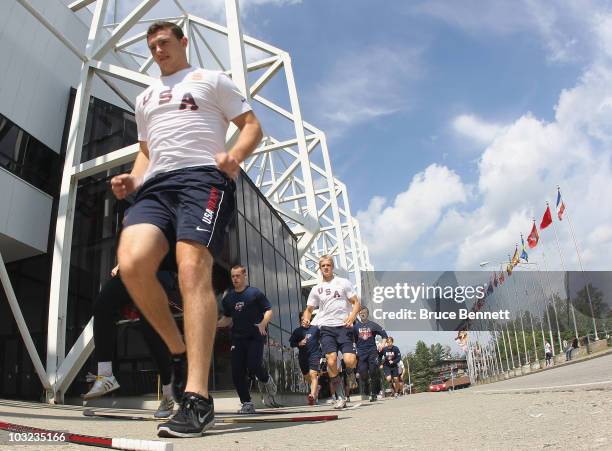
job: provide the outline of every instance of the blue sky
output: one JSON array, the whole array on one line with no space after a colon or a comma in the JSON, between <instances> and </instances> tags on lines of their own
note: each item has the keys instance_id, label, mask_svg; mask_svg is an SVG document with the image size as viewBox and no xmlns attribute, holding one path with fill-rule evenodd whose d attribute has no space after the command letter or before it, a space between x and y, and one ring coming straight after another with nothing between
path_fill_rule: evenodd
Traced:
<instances>
[{"instance_id":1,"label":"blue sky","mask_svg":"<svg viewBox=\"0 0 612 451\"><path fill-rule=\"evenodd\" d=\"M612 247L612 204L606 199L612 191L612 5L611 1L569 0L552 2L541 0L423 0L384 2L369 0L242 0L241 7L245 33L283 49L291 54L304 119L326 132L335 174L348 186L353 214L358 218L373 263L377 270L477 270L479 261L501 261L530 229L533 216L540 222L547 201L554 203L557 183L561 186L568 213L572 219L585 269L609 270ZM560 269L561 259L550 228L542 232L542 243L530 255L530 260L546 263L549 269ZM195 14L216 21L224 22L224 0L181 0ZM579 269L567 222L557 223L561 253L567 269Z\"/></svg>"},{"instance_id":2,"label":"blue sky","mask_svg":"<svg viewBox=\"0 0 612 451\"><path fill-rule=\"evenodd\" d=\"M301 1L260 1L261 5L245 4L245 31L290 52L305 118L327 132L334 171L348 185L353 213L359 218L375 268L389 270L478 269L478 262L504 260L521 236L529 233L533 216L540 222L546 200L554 204L556 184L561 184L586 269L610 269L609 252L612 248L612 208L604 200L610 189L612 74L612 13L609 2L573 1L459 1L387 2L316 0ZM550 228L541 233L547 256L542 256L542 245L533 251L532 260L545 262L550 269L560 269L561 262ZM566 221L558 224L561 254L567 268L578 269L578 262ZM418 338L449 343L450 335L401 333L400 343L409 348Z\"/></svg>"},{"instance_id":3,"label":"blue sky","mask_svg":"<svg viewBox=\"0 0 612 451\"><path fill-rule=\"evenodd\" d=\"M376 269L477 269L478 261L503 259L523 234L529 233L532 217L541 218L546 200L553 202L557 183L561 185L580 243L584 263L592 269L607 269L610 261L597 250L602 246L611 249L610 208L600 206L599 196L610 192L610 184L604 180L610 172L609 129L609 91L610 61L610 2L570 1L560 2L516 1L452 1L394 2L350 1L271 1L243 2L245 31L291 53L305 118L327 132L335 173L348 185L352 210L360 220ZM577 267L577 259L565 222L558 225L562 250L568 267ZM560 258L549 255L549 267L558 267ZM542 238L553 244L550 228ZM390 241L387 230L397 231Z\"/></svg>"}]
</instances>

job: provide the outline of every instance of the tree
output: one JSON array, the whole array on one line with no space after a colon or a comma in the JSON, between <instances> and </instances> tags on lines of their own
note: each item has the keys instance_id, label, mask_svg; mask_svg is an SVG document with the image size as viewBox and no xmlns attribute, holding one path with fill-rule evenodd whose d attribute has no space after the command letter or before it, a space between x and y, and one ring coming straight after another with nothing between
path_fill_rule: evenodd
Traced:
<instances>
[{"instance_id":1,"label":"tree","mask_svg":"<svg viewBox=\"0 0 612 451\"><path fill-rule=\"evenodd\" d=\"M431 381L434 376L432 361L432 354L426 344L422 341L418 341L416 347L414 355L410 364L411 371L415 388L419 391L427 391L428 388Z\"/></svg>"}]
</instances>

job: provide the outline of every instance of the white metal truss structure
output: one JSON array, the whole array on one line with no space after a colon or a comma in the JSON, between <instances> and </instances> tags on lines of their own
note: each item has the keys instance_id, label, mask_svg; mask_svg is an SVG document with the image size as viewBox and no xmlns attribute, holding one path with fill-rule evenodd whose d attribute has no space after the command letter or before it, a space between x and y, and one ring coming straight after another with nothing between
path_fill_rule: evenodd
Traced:
<instances>
[{"instance_id":1,"label":"white metal truss structure","mask_svg":"<svg viewBox=\"0 0 612 451\"><path fill-rule=\"evenodd\" d=\"M250 158L243 163L243 168L297 236L303 287L317 283L318 258L324 254L332 255L339 273L349 277L360 291L363 271L373 270L366 248L362 241L358 222L351 216L347 187L333 176L325 133L303 120L290 57L287 52L241 33L238 0L225 0L226 27L190 14L177 0L173 0L177 13L160 19L174 22L182 27L189 42L188 57L192 65L227 72L250 102L273 116L271 121L262 120L266 137ZM83 137L93 78L98 76L130 109L134 107L132 98L120 89L123 82L146 88L154 80L156 68L146 46L146 26L157 19L148 16L159 0L142 0L120 22L104 24L110 0L77 0L68 6L76 12L85 7L95 8L84 52L34 8L28 0L16 0L82 61L80 80L77 87L68 135L58 210L50 292L46 372L33 346L13 295L9 297L14 314L49 399L62 403L64 393L93 349L93 320L90 321L67 355L65 342L69 268L77 185L82 178L108 171L133 160L139 151L136 144L81 163ZM284 97L286 105L265 93L267 89ZM12 292L8 278L0 273L7 295ZM228 146L238 133L233 125L227 135ZM111 54L121 65L107 62Z\"/></svg>"}]
</instances>

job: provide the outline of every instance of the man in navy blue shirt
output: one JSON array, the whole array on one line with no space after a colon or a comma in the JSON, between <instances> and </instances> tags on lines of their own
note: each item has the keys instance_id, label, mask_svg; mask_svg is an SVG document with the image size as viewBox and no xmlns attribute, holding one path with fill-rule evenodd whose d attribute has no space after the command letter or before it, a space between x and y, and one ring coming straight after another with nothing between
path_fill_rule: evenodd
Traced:
<instances>
[{"instance_id":1,"label":"man in navy blue shirt","mask_svg":"<svg viewBox=\"0 0 612 451\"><path fill-rule=\"evenodd\" d=\"M319 328L313 325L308 325L303 319L303 312L300 312L299 317L301 326L294 330L289 340L290 346L298 348L298 360L300 368L306 383L309 384L311 389L307 399L309 405L314 405L317 399L318 377L320 370L320 362L322 355L320 347L320 332Z\"/></svg>"},{"instance_id":2,"label":"man in navy blue shirt","mask_svg":"<svg viewBox=\"0 0 612 451\"><path fill-rule=\"evenodd\" d=\"M256 377L263 395L265 404L271 407L275 405L274 396L277 391L275 382L263 364L263 355L267 326L272 318L272 311L270 302L259 289L247 285L246 278L246 268L240 265L231 268L231 278L234 289L230 289L222 300L223 316L217 323L217 327L225 327L232 326L231 333L232 340L231 353L232 378L242 405L239 413L255 413L255 408L251 398L249 387L249 378Z\"/></svg>"},{"instance_id":3,"label":"man in navy blue shirt","mask_svg":"<svg viewBox=\"0 0 612 451\"><path fill-rule=\"evenodd\" d=\"M400 393L399 376L399 362L401 359L401 354L399 349L394 344L394 339L391 337L387 337L387 343L385 347L383 347L380 353L383 371L387 381L389 382L395 393L395 397L398 397Z\"/></svg>"},{"instance_id":4,"label":"man in navy blue shirt","mask_svg":"<svg viewBox=\"0 0 612 451\"><path fill-rule=\"evenodd\" d=\"M377 335L385 339L387 338L387 333L381 326L374 322L368 320L369 312L368 308L363 308L359 314L360 322L354 323L353 328L356 345L358 361L357 372L364 391L366 383L369 379L370 394L371 392L370 402L375 402L380 388L379 355L375 339Z\"/></svg>"}]
</instances>

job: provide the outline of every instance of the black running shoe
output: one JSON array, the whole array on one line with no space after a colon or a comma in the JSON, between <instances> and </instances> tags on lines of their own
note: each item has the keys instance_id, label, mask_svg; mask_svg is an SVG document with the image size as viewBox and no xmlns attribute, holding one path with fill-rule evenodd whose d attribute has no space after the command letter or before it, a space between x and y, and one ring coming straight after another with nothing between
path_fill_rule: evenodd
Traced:
<instances>
[{"instance_id":1,"label":"black running shoe","mask_svg":"<svg viewBox=\"0 0 612 451\"><path fill-rule=\"evenodd\" d=\"M377 400L377 396L376 394L372 394L370 397L369 402L376 402Z\"/></svg>"},{"instance_id":2,"label":"black running shoe","mask_svg":"<svg viewBox=\"0 0 612 451\"><path fill-rule=\"evenodd\" d=\"M181 438L194 437L199 437L206 431L214 426L214 407L213 400L211 396L207 399L198 394L189 392L185 392L178 411L169 421L158 425L158 437L177 437Z\"/></svg>"},{"instance_id":3,"label":"black running shoe","mask_svg":"<svg viewBox=\"0 0 612 451\"><path fill-rule=\"evenodd\" d=\"M177 403L180 403L182 399L186 384L187 376L187 366L186 353L176 355L172 355L171 359L172 373L172 387L174 398Z\"/></svg>"}]
</instances>

